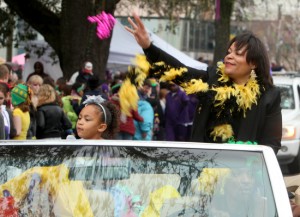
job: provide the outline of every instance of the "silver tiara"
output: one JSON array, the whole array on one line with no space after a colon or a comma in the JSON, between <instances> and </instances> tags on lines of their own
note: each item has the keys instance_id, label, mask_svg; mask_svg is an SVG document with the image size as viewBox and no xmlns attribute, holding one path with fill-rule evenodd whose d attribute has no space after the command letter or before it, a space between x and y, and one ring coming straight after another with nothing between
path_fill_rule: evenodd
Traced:
<instances>
[{"instance_id":1,"label":"silver tiara","mask_svg":"<svg viewBox=\"0 0 300 217\"><path fill-rule=\"evenodd\" d=\"M95 104L99 106L102 110L104 115L104 123L106 123L106 119L107 119L106 115L106 111L102 104L100 104L106 101L106 100L99 95L87 95L87 98L83 103L85 106L89 104Z\"/></svg>"}]
</instances>

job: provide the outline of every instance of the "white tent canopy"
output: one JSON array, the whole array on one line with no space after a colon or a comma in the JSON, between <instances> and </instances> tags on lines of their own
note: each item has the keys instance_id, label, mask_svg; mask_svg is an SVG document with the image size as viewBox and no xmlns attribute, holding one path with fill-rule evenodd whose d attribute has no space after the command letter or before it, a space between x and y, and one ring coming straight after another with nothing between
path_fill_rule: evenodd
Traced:
<instances>
[{"instance_id":1,"label":"white tent canopy","mask_svg":"<svg viewBox=\"0 0 300 217\"><path fill-rule=\"evenodd\" d=\"M132 65L132 59L138 54L143 54L143 50L137 43L132 34L127 31L121 23L117 21L113 31L112 42L111 40L110 51L108 61L108 66L114 67L118 68L118 65ZM201 69L205 70L207 68L207 64L198 61L190 57L184 53L175 48L171 45L160 38L152 32L148 31L151 39L155 45L179 60L186 65L194 68Z\"/></svg>"},{"instance_id":2,"label":"white tent canopy","mask_svg":"<svg viewBox=\"0 0 300 217\"><path fill-rule=\"evenodd\" d=\"M128 67L128 65L132 65L132 61L137 54L143 54L143 50L141 48L137 43L134 38L132 34L127 31L122 24L117 21L115 26L114 26L107 66L108 69L117 70L126 70ZM33 73L33 66L36 61L41 61L44 65L45 72L49 74L56 80L63 75L63 74L58 61L54 65L48 54L52 52L52 49L46 42L42 41L33 41L31 43L33 48L36 47L41 47L46 48L46 52L43 56L39 57L36 55L36 51L34 48L32 51L24 66L23 77L24 81L32 71ZM159 47L179 60L186 65L194 68L206 70L207 64L195 60L166 42L153 33L149 32L151 39L155 45Z\"/></svg>"}]
</instances>

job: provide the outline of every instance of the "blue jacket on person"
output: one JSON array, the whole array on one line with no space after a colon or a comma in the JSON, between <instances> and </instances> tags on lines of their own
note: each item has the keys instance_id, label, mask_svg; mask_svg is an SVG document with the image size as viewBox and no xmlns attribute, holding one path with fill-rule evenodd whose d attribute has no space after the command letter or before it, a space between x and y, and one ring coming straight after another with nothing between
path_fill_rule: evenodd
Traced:
<instances>
[{"instance_id":1,"label":"blue jacket on person","mask_svg":"<svg viewBox=\"0 0 300 217\"><path fill-rule=\"evenodd\" d=\"M142 122L134 121L135 126L136 130L133 139L136 140L152 140L154 116L154 112L152 107L150 103L145 100L141 100L141 98L138 102L138 112L144 119L144 121ZM144 133L146 133L147 134L145 138L144 139L142 135Z\"/></svg>"}]
</instances>

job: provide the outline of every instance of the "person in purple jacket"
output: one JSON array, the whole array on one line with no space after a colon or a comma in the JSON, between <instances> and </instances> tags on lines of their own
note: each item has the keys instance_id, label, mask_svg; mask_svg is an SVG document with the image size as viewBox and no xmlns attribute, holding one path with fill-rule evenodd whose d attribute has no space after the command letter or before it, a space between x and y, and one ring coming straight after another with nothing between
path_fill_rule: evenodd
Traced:
<instances>
[{"instance_id":1,"label":"person in purple jacket","mask_svg":"<svg viewBox=\"0 0 300 217\"><path fill-rule=\"evenodd\" d=\"M190 122L189 117L188 108L189 98L184 91L181 90L179 86L174 83L170 83L169 88L170 92L166 95L166 103L165 118L166 140L169 141L187 141L188 139L188 123Z\"/></svg>"}]
</instances>

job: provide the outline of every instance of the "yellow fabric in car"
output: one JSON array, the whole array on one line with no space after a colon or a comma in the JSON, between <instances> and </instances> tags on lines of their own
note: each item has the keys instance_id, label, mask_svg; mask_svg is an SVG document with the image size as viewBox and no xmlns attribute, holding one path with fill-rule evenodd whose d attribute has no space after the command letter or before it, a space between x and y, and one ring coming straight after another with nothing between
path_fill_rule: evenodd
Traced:
<instances>
[{"instance_id":1,"label":"yellow fabric in car","mask_svg":"<svg viewBox=\"0 0 300 217\"><path fill-rule=\"evenodd\" d=\"M223 189L225 182L226 178L227 178L231 171L229 168L203 168L203 169L199 177L198 178L199 185L198 186L198 190L209 194L213 193L216 189L217 188L223 191Z\"/></svg>"},{"instance_id":2,"label":"yellow fabric in car","mask_svg":"<svg viewBox=\"0 0 300 217\"><path fill-rule=\"evenodd\" d=\"M32 178L33 173L34 174L39 174L41 178L41 185L48 185L49 191L50 194L55 195L55 189L61 181L62 182L68 181L68 171L67 167L63 165L58 165L60 166L44 167L36 167L29 169L21 174L8 181L0 186L0 190L1 192L6 189L10 191L11 195L14 197L16 201L20 201L28 192L29 188L29 184Z\"/></svg>"},{"instance_id":3,"label":"yellow fabric in car","mask_svg":"<svg viewBox=\"0 0 300 217\"><path fill-rule=\"evenodd\" d=\"M66 166L62 164L62 165L47 167L35 167L28 170L8 181L0 186L0 191L8 190L14 198L16 202L19 202L25 198L29 191L29 185L33 174L37 174L40 176L41 180L40 186L46 187L49 193L55 200L64 201L64 205L69 204L65 207L72 216L77 217L85 216L92 217L93 215L90 205L83 186L81 181L70 181L68 178L69 170Z\"/></svg>"},{"instance_id":4,"label":"yellow fabric in car","mask_svg":"<svg viewBox=\"0 0 300 217\"><path fill-rule=\"evenodd\" d=\"M162 207L165 200L173 198L179 198L180 196L179 192L172 186L169 186L167 185L156 190L150 194L150 200L149 204L145 209L142 214L141 217L160 217L160 210Z\"/></svg>"},{"instance_id":5,"label":"yellow fabric in car","mask_svg":"<svg viewBox=\"0 0 300 217\"><path fill-rule=\"evenodd\" d=\"M68 181L70 182L66 182L59 185L57 191L56 204L56 212L57 216L64 216L85 217L92 217L94 216L84 189L83 184L81 181Z\"/></svg>"}]
</instances>

